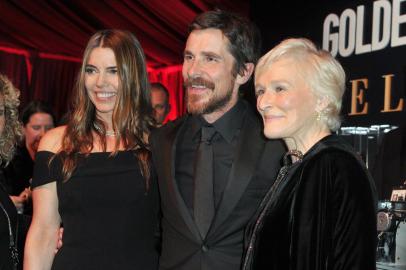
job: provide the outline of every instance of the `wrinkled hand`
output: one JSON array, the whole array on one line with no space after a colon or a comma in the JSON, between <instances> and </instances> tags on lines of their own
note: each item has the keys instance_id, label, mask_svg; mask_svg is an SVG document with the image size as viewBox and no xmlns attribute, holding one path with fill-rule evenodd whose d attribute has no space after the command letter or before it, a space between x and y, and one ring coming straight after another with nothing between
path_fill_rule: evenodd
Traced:
<instances>
[{"instance_id":1,"label":"wrinkled hand","mask_svg":"<svg viewBox=\"0 0 406 270\"><path fill-rule=\"evenodd\" d=\"M59 230L58 237L57 246L56 244L55 254L57 253L62 246L63 244L63 240L62 242L63 237L63 233L64 229L61 227Z\"/></svg>"},{"instance_id":2,"label":"wrinkled hand","mask_svg":"<svg viewBox=\"0 0 406 270\"><path fill-rule=\"evenodd\" d=\"M23 207L24 209L24 205L31 197L31 190L28 188L27 188L21 192L18 196L10 196L10 198L17 209L22 211Z\"/></svg>"},{"instance_id":3,"label":"wrinkled hand","mask_svg":"<svg viewBox=\"0 0 406 270\"><path fill-rule=\"evenodd\" d=\"M20 194L19 196L10 196L10 198L17 209L20 209L24 207L25 198Z\"/></svg>"},{"instance_id":4,"label":"wrinkled hand","mask_svg":"<svg viewBox=\"0 0 406 270\"><path fill-rule=\"evenodd\" d=\"M29 188L25 188L21 193L19 196L21 196L26 199L24 200L27 201L31 199L32 193L31 189Z\"/></svg>"}]
</instances>

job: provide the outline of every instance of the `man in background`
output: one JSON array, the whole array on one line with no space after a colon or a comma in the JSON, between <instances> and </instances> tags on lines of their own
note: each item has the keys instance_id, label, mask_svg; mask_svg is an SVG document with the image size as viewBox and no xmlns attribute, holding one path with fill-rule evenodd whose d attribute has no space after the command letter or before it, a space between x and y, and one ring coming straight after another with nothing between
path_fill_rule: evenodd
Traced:
<instances>
[{"instance_id":1,"label":"man in background","mask_svg":"<svg viewBox=\"0 0 406 270\"><path fill-rule=\"evenodd\" d=\"M159 126L163 124L167 116L170 111L171 107L169 103L169 92L166 87L162 84L158 82L154 82L156 83L151 83L151 103L153 110L153 117Z\"/></svg>"}]
</instances>

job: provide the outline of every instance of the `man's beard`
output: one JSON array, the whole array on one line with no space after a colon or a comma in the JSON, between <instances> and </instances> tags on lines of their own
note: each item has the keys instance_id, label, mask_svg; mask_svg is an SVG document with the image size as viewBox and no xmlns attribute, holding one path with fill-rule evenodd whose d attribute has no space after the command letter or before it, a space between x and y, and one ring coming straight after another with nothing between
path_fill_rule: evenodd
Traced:
<instances>
[{"instance_id":1,"label":"man's beard","mask_svg":"<svg viewBox=\"0 0 406 270\"><path fill-rule=\"evenodd\" d=\"M195 78L191 78L186 80L184 84L186 88L186 93L185 95L187 107L188 112L195 115L208 114L221 110L224 106L228 104L232 98L233 89L230 88L227 92L223 93L217 93L216 95L215 88L215 84L200 77ZM207 101L202 104L198 104L200 100L206 98L199 95L190 95L186 87L192 87L192 85L198 85L202 86L203 85L212 92L210 97ZM234 85L234 79L230 85Z\"/></svg>"}]
</instances>

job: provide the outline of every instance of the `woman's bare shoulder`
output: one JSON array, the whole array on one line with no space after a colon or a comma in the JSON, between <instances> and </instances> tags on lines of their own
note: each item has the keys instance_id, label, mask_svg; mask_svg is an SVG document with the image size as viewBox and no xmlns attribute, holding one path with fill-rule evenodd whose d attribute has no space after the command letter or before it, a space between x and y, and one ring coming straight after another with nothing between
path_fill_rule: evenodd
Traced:
<instances>
[{"instance_id":1,"label":"woman's bare shoulder","mask_svg":"<svg viewBox=\"0 0 406 270\"><path fill-rule=\"evenodd\" d=\"M62 144L62 140L66 130L66 125L63 125L50 130L45 133L40 142L38 149L38 151L49 151L55 153L57 153L61 148Z\"/></svg>"}]
</instances>

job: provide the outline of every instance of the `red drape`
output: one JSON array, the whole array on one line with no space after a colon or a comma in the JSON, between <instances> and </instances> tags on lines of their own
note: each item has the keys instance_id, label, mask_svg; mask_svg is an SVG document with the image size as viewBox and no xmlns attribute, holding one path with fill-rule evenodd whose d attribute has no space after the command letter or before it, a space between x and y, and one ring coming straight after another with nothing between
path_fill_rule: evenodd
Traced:
<instances>
[{"instance_id":1,"label":"red drape","mask_svg":"<svg viewBox=\"0 0 406 270\"><path fill-rule=\"evenodd\" d=\"M33 71L32 75L30 99L33 100L42 100L48 102L52 107L57 119L60 119L66 111L70 100L71 95L81 63L79 62L52 59L37 57L33 63Z\"/></svg>"},{"instance_id":2,"label":"red drape","mask_svg":"<svg viewBox=\"0 0 406 270\"><path fill-rule=\"evenodd\" d=\"M7 76L16 87L20 90L20 101L22 105L29 99L29 79L27 67L27 56L22 53L11 53L0 49L0 73Z\"/></svg>"},{"instance_id":3,"label":"red drape","mask_svg":"<svg viewBox=\"0 0 406 270\"><path fill-rule=\"evenodd\" d=\"M24 49L32 51L50 53L80 58L87 41L91 34L101 29L116 28L130 31L136 35L143 47L150 67L157 68L180 64L188 25L196 15L204 11L216 8L235 11L248 16L249 12L249 0L191 0L187 1L171 0L160 1L156 0L122 0L118 1L106 0L97 0L43 1L19 0L17 1L0 1L0 46Z\"/></svg>"},{"instance_id":4,"label":"red drape","mask_svg":"<svg viewBox=\"0 0 406 270\"><path fill-rule=\"evenodd\" d=\"M180 66L175 66L153 70L149 70L149 78L151 82L161 82L165 86L166 86L169 92L170 96L169 100L171 105L171 110L168 115L166 120L173 120L180 116L184 114L186 110L184 103L184 97L183 80L181 70L182 67Z\"/></svg>"}]
</instances>

